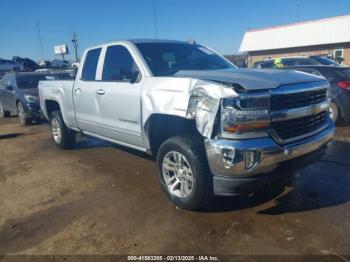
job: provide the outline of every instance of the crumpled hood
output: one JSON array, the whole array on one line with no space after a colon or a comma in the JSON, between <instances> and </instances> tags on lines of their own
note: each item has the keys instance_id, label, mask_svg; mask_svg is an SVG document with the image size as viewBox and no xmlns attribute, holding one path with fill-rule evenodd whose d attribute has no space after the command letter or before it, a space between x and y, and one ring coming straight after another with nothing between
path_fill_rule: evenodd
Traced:
<instances>
[{"instance_id":1,"label":"crumpled hood","mask_svg":"<svg viewBox=\"0 0 350 262\"><path fill-rule=\"evenodd\" d=\"M270 69L266 70L260 69L229 69L229 70L187 71L180 71L174 76L183 77L189 77L203 80L220 81L237 84L241 85L244 89L249 90L269 89L276 88L283 85L312 82L322 81L326 80L324 78L305 73L292 70L288 70Z\"/></svg>"}]
</instances>

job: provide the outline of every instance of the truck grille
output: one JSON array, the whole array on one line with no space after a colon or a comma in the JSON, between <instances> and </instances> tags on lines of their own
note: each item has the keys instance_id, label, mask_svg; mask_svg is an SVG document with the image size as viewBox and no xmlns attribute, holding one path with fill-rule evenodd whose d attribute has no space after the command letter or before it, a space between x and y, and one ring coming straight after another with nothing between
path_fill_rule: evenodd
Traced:
<instances>
[{"instance_id":1,"label":"truck grille","mask_svg":"<svg viewBox=\"0 0 350 262\"><path fill-rule=\"evenodd\" d=\"M328 113L324 110L323 112L313 115L303 117L284 121L272 122L272 128L278 136L280 138L284 140L290 139L296 137L315 131L325 125Z\"/></svg>"},{"instance_id":2,"label":"truck grille","mask_svg":"<svg viewBox=\"0 0 350 262\"><path fill-rule=\"evenodd\" d=\"M272 111L275 111L285 109L289 109L303 107L308 106L312 104L316 104L322 102L326 99L327 95L327 90L325 89L318 89L320 90L315 90L303 92L288 94L280 94L271 96L270 106Z\"/></svg>"}]
</instances>

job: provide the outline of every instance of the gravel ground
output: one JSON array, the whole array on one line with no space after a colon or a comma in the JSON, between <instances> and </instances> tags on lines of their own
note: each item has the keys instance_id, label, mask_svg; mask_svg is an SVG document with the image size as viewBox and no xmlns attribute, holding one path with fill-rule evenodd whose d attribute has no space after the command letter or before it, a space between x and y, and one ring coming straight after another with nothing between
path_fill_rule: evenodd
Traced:
<instances>
[{"instance_id":1,"label":"gravel ground","mask_svg":"<svg viewBox=\"0 0 350 262\"><path fill-rule=\"evenodd\" d=\"M42 255L101 254L201 254L222 255L239 254L271 255L282 254L332 254L340 258L350 254L350 128L338 127L336 140L331 144L324 159L297 173L291 185L275 184L249 197L217 198L214 211L209 212L193 212L176 209L162 193L155 174L155 163L146 155L91 138L80 138L75 149L70 151L58 150L51 141L48 126L44 124L21 128L16 118L0 119L0 254L38 254Z\"/></svg>"}]
</instances>

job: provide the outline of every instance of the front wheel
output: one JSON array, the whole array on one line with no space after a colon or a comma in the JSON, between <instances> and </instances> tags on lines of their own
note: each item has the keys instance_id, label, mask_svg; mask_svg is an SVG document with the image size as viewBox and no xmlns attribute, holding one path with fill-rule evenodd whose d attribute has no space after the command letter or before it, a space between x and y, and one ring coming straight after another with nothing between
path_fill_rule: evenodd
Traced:
<instances>
[{"instance_id":1,"label":"front wheel","mask_svg":"<svg viewBox=\"0 0 350 262\"><path fill-rule=\"evenodd\" d=\"M31 125L33 121L33 118L29 117L27 117L23 106L21 102L20 101L17 105L17 113L20 123L24 126Z\"/></svg>"},{"instance_id":2,"label":"front wheel","mask_svg":"<svg viewBox=\"0 0 350 262\"><path fill-rule=\"evenodd\" d=\"M205 209L210 205L213 195L212 177L208 165L203 142L198 138L187 136L175 136L177 137L172 137L165 141L160 147L157 154L157 168L159 181L163 190L171 202L177 206L184 209L197 210Z\"/></svg>"},{"instance_id":3,"label":"front wheel","mask_svg":"<svg viewBox=\"0 0 350 262\"><path fill-rule=\"evenodd\" d=\"M75 132L67 128L64 122L62 115L60 111L55 111L50 114L50 126L52 138L54 142L59 148L64 149L71 149L74 147L75 141Z\"/></svg>"}]
</instances>

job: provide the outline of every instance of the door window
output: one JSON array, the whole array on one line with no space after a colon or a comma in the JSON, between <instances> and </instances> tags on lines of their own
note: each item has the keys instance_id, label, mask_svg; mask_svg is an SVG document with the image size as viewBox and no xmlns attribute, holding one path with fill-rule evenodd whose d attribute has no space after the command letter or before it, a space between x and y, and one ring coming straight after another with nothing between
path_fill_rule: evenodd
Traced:
<instances>
[{"instance_id":1,"label":"door window","mask_svg":"<svg viewBox=\"0 0 350 262\"><path fill-rule=\"evenodd\" d=\"M102 78L103 81L117 81L128 82L135 78L135 74L139 74L139 70L134 60L128 50L124 46L118 45L114 45L116 46L111 46L107 48L103 69Z\"/></svg>"},{"instance_id":2,"label":"door window","mask_svg":"<svg viewBox=\"0 0 350 262\"><path fill-rule=\"evenodd\" d=\"M95 49L88 51L84 62L82 74L81 79L87 81L94 81L96 78L96 71L99 58L101 52L101 48L96 48L98 49Z\"/></svg>"}]
</instances>

